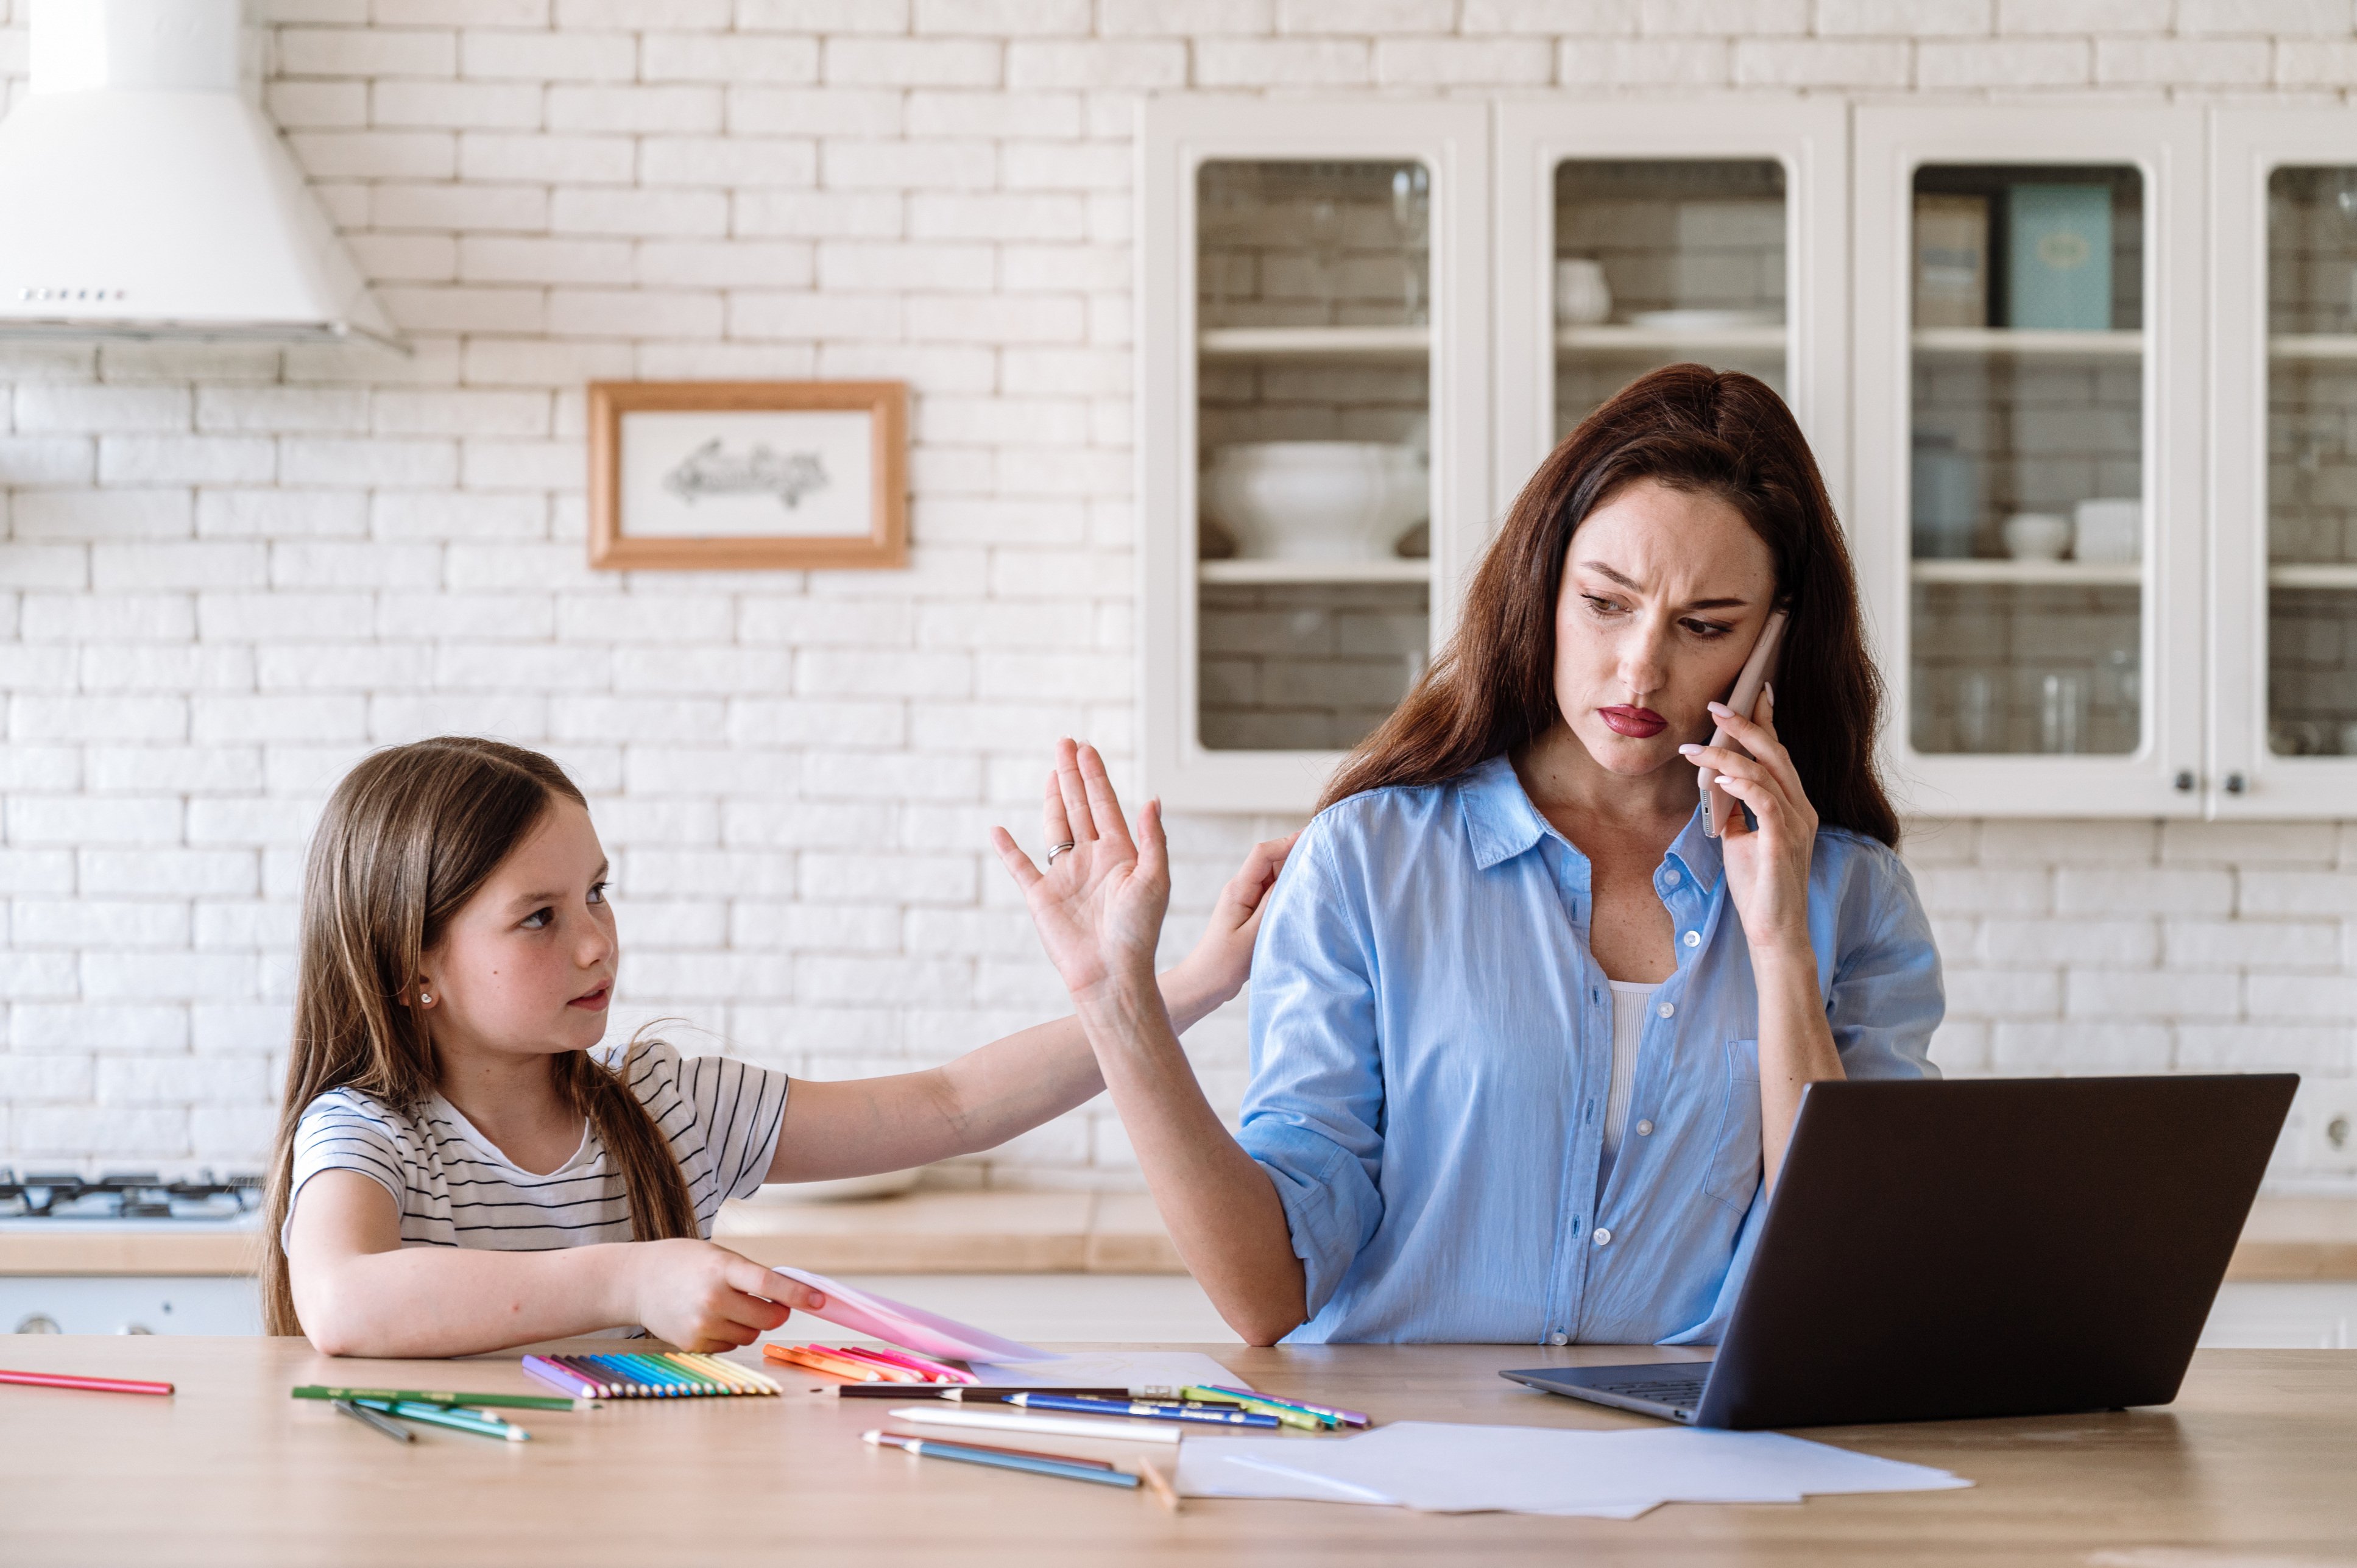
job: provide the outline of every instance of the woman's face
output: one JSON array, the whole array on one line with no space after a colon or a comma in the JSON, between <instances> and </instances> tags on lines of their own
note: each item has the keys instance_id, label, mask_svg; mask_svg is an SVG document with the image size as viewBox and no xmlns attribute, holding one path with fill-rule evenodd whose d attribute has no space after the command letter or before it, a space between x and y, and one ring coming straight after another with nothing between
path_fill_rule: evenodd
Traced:
<instances>
[{"instance_id":1,"label":"woman's face","mask_svg":"<svg viewBox=\"0 0 2357 1568\"><path fill-rule=\"evenodd\" d=\"M1683 491L1647 478L1626 485L1589 514L1573 534L1556 612L1555 694L1564 720L1596 761L1611 773L1636 778L1677 761L1679 744L1706 741L1715 725L1706 704L1726 699L1771 608L1775 575L1769 549L1738 510L1715 496Z\"/></svg>"}]
</instances>

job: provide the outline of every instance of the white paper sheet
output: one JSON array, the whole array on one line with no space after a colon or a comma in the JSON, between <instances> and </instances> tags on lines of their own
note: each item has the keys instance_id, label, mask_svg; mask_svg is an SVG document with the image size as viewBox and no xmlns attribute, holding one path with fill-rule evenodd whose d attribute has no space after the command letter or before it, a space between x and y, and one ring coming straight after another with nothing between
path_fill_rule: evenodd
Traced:
<instances>
[{"instance_id":1,"label":"white paper sheet","mask_svg":"<svg viewBox=\"0 0 2357 1568\"><path fill-rule=\"evenodd\" d=\"M1362 1488L1323 1480L1289 1470L1266 1468L1251 1461L1261 1448L1280 1449L1287 1441L1281 1438L1220 1439L1209 1441L1196 1438L1182 1444L1173 1486L1182 1496L1210 1498L1288 1499L1358 1503L1390 1501Z\"/></svg>"},{"instance_id":2,"label":"white paper sheet","mask_svg":"<svg viewBox=\"0 0 2357 1568\"><path fill-rule=\"evenodd\" d=\"M970 1362L971 1369L985 1384L1049 1388L1106 1387L1170 1389L1213 1384L1243 1389L1251 1387L1213 1359L1199 1352L1107 1351L1079 1351L1059 1356L1050 1360Z\"/></svg>"},{"instance_id":3,"label":"white paper sheet","mask_svg":"<svg viewBox=\"0 0 2357 1568\"><path fill-rule=\"evenodd\" d=\"M1193 1439L1183 1468L1205 1485L1249 1485L1235 1473L1256 1470L1279 1482L1288 1474L1316 1488L1285 1495L1327 1497L1340 1492L1426 1511L1504 1511L1632 1517L1664 1501L1795 1502L1811 1494L1950 1488L1972 1484L1945 1471L1885 1460L1782 1434L1674 1428L1603 1432L1401 1422L1355 1438L1274 1444L1265 1439Z\"/></svg>"}]
</instances>

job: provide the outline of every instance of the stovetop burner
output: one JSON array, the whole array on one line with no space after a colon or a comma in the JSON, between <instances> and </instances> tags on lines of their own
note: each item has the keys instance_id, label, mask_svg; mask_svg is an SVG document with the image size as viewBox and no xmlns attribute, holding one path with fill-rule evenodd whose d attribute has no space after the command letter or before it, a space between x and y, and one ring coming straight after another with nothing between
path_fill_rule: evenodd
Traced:
<instances>
[{"instance_id":1,"label":"stovetop burner","mask_svg":"<svg viewBox=\"0 0 2357 1568\"><path fill-rule=\"evenodd\" d=\"M12 1169L0 1166L0 1219L118 1220L235 1220L261 1208L264 1183L258 1176L233 1176L217 1181L210 1171L200 1171L196 1177L167 1181L155 1172L109 1173L90 1179L79 1176L28 1173L19 1178Z\"/></svg>"}]
</instances>

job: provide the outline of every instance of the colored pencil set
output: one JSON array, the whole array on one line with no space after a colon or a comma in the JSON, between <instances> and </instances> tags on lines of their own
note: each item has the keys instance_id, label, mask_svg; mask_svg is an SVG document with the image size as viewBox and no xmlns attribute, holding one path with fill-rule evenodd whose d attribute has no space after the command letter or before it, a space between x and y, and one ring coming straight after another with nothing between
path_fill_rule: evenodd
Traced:
<instances>
[{"instance_id":1,"label":"colored pencil set","mask_svg":"<svg viewBox=\"0 0 2357 1568\"><path fill-rule=\"evenodd\" d=\"M896 1349L874 1347L787 1346L770 1342L762 1348L765 1359L862 1383L932 1384L976 1384L980 1380L974 1373L951 1364Z\"/></svg>"},{"instance_id":2,"label":"colored pencil set","mask_svg":"<svg viewBox=\"0 0 2357 1568\"><path fill-rule=\"evenodd\" d=\"M524 1372L575 1397L589 1399L662 1399L689 1397L776 1396L780 1387L768 1377L714 1356L673 1351L585 1355L525 1356L522 1360Z\"/></svg>"}]
</instances>

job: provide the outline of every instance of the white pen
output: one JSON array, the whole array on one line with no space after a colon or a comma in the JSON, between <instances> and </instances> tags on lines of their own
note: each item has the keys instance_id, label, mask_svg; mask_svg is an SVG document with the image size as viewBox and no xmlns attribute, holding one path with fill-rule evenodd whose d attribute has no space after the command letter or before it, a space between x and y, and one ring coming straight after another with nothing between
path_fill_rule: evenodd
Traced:
<instances>
[{"instance_id":1,"label":"white pen","mask_svg":"<svg viewBox=\"0 0 2357 1568\"><path fill-rule=\"evenodd\" d=\"M913 1424L1013 1431L1042 1435L1116 1439L1176 1444L1184 1431L1179 1424L1072 1415L1044 1416L1006 1407L975 1409L945 1404L896 1408L887 1413Z\"/></svg>"}]
</instances>

